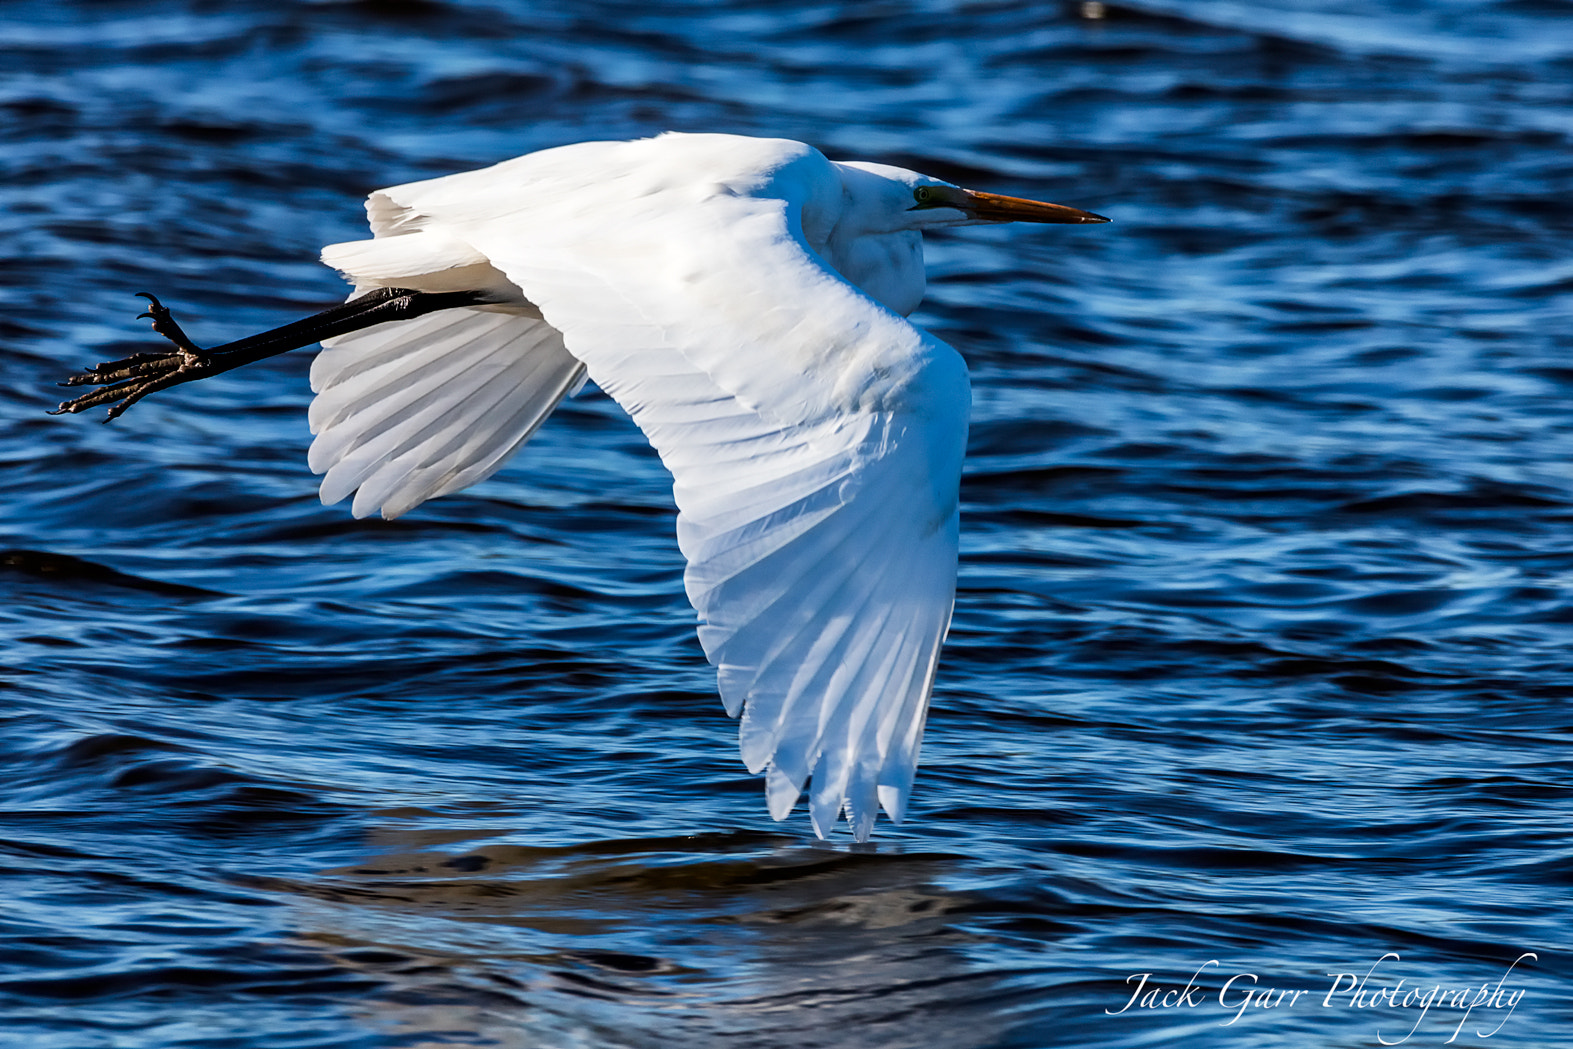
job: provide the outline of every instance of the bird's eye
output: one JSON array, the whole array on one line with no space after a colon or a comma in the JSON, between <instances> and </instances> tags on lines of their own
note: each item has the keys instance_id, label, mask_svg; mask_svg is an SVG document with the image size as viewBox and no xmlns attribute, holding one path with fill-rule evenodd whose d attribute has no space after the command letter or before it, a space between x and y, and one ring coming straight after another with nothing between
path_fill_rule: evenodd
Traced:
<instances>
[{"instance_id":1,"label":"bird's eye","mask_svg":"<svg viewBox=\"0 0 1573 1049\"><path fill-rule=\"evenodd\" d=\"M914 198L917 204L926 204L930 202L934 199L934 192L932 188L927 186L919 186L914 189Z\"/></svg>"}]
</instances>

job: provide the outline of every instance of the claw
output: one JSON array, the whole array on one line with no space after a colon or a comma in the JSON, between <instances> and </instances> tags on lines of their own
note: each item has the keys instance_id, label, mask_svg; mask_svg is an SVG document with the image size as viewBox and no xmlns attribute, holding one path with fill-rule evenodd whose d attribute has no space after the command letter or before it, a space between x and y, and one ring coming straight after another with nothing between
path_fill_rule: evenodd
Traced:
<instances>
[{"instance_id":1,"label":"claw","mask_svg":"<svg viewBox=\"0 0 1573 1049\"><path fill-rule=\"evenodd\" d=\"M149 308L139 316L151 320L153 330L174 345L172 353L143 353L91 367L59 384L63 386L97 386L101 388L63 403L49 414L77 413L102 404L112 404L107 419L114 419L147 395L177 385L219 374L259 360L384 322L406 320L440 310L486 305L494 301L487 293L475 291L429 293L397 288L382 288L289 324L207 350L190 341L168 310L151 292L135 293L149 301Z\"/></svg>"},{"instance_id":2,"label":"claw","mask_svg":"<svg viewBox=\"0 0 1573 1049\"><path fill-rule=\"evenodd\" d=\"M181 354L163 354L141 353L116 361L100 363L96 366L85 366L83 374L71 376L57 384L62 386L103 385L166 369L183 358Z\"/></svg>"},{"instance_id":3,"label":"claw","mask_svg":"<svg viewBox=\"0 0 1573 1049\"><path fill-rule=\"evenodd\" d=\"M124 382L108 385L77 398L61 403L59 407L49 414L77 413L124 398L137 383L132 379Z\"/></svg>"},{"instance_id":4,"label":"claw","mask_svg":"<svg viewBox=\"0 0 1573 1049\"><path fill-rule=\"evenodd\" d=\"M116 418L148 394L210 374L214 360L185 335L166 308L152 293L138 292L150 302L150 308L139 317L152 319L153 330L174 344L174 353L142 353L84 368L81 374L68 377L60 386L97 386L101 388L61 404L48 414L78 413L105 404L111 405L105 423Z\"/></svg>"}]
</instances>

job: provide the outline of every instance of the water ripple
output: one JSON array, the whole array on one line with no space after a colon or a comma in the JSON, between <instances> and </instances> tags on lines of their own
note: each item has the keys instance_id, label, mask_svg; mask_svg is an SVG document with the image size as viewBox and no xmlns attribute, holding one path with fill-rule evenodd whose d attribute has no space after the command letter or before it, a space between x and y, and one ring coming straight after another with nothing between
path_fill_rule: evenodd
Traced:
<instances>
[{"instance_id":1,"label":"water ripple","mask_svg":"<svg viewBox=\"0 0 1573 1049\"><path fill-rule=\"evenodd\" d=\"M0 927L0 1044L139 1046L671 1045L1044 1047L1372 1045L1408 1031L1417 1011L1322 1004L1333 975L1381 966L1409 986L1474 987L1501 979L1526 992L1491 1044L1569 1045L1559 1004L1566 988L1573 657L1568 331L1573 320L1573 37L1552 0L1432 0L1419 4L1185 2L654 5L608 0L551 6L432 0L144 5L11 3L0 83L0 358L0 458L9 479L0 524L0 862L9 892ZM767 823L759 783L741 768L684 600L667 475L628 420L593 390L565 405L508 472L390 524L319 506L305 463L308 360L284 358L146 403L112 428L43 416L61 374L144 347L137 290L156 291L204 344L271 327L343 296L318 247L360 235L364 192L582 138L638 136L669 128L783 135L992 190L1073 202L1117 219L1096 234L986 226L930 238L931 294L916 319L961 349L975 376L960 588L910 820L866 847L813 842L800 822ZM1434 1006L1410 1043L1482 1040L1503 1017ZM1197 1009L1122 1008L1142 973L1163 988L1200 987ZM1256 983L1308 992L1295 1006L1224 1008Z\"/></svg>"}]
</instances>

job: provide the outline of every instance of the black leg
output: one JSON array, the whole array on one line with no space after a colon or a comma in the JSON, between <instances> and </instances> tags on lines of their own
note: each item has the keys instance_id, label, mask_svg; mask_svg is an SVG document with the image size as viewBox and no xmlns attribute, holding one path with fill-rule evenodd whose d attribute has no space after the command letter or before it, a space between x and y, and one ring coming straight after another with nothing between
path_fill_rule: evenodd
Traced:
<instances>
[{"instance_id":1,"label":"black leg","mask_svg":"<svg viewBox=\"0 0 1573 1049\"><path fill-rule=\"evenodd\" d=\"M106 403L110 405L106 422L118 417L143 397L163 389L207 377L339 335L389 321L406 320L440 310L485 304L490 300L481 292L431 293L392 288L380 289L296 322L205 351L190 341L167 309L151 293L140 293L152 304L143 316L151 319L153 330L170 341L176 349L168 353L141 353L91 368L60 383L64 386L90 385L104 387L63 403L49 414L78 413Z\"/></svg>"}]
</instances>

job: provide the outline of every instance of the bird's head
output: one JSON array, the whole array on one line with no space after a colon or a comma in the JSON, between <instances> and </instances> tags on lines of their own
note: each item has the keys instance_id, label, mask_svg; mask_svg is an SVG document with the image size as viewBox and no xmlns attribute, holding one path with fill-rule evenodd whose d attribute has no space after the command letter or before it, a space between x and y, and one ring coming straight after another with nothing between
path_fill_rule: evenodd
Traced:
<instances>
[{"instance_id":1,"label":"bird's head","mask_svg":"<svg viewBox=\"0 0 1573 1049\"><path fill-rule=\"evenodd\" d=\"M1108 218L1073 207L966 189L916 172L880 164L854 162L840 164L851 207L859 212L867 232L888 232L991 223L1020 222L1067 224L1106 223Z\"/></svg>"}]
</instances>

